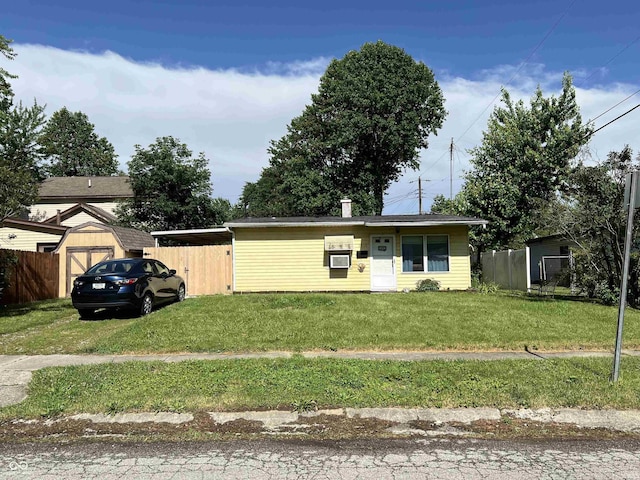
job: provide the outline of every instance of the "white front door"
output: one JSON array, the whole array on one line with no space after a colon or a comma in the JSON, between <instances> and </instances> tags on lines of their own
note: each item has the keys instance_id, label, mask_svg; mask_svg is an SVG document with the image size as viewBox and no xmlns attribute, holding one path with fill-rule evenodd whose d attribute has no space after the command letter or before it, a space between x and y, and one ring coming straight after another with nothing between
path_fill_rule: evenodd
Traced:
<instances>
[{"instance_id":1,"label":"white front door","mask_svg":"<svg viewBox=\"0 0 640 480\"><path fill-rule=\"evenodd\" d=\"M394 236L371 236L371 291L395 291L396 289Z\"/></svg>"}]
</instances>

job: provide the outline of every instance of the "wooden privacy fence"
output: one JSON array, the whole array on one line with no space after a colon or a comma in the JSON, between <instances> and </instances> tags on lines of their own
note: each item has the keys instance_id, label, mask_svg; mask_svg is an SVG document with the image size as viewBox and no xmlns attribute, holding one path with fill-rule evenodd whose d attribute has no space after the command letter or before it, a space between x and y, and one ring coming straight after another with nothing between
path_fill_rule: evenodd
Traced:
<instances>
[{"instance_id":1,"label":"wooden privacy fence","mask_svg":"<svg viewBox=\"0 0 640 480\"><path fill-rule=\"evenodd\" d=\"M59 276L59 254L12 250L8 253L13 253L18 257L18 262L14 269L9 285L1 294L0 304L20 304L40 300L58 298Z\"/></svg>"},{"instance_id":2,"label":"wooden privacy fence","mask_svg":"<svg viewBox=\"0 0 640 480\"><path fill-rule=\"evenodd\" d=\"M154 258L165 264L168 268L176 270L178 275L184 278L188 295L231 294L233 285L232 245L207 245L201 246L148 247L144 249L144 256L148 258Z\"/></svg>"}]
</instances>

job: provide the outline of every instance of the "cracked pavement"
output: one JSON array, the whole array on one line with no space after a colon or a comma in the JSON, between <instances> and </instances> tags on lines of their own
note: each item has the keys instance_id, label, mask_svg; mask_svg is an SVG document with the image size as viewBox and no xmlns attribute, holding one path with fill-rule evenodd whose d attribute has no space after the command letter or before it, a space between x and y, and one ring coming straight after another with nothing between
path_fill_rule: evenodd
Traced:
<instances>
[{"instance_id":1,"label":"cracked pavement","mask_svg":"<svg viewBox=\"0 0 640 480\"><path fill-rule=\"evenodd\" d=\"M106 480L124 478L169 480L192 479L347 479L352 480L373 478L394 480L403 479L510 479L517 475L540 479L640 479L640 439L611 440L515 442L477 440L423 439L419 440L326 441L322 442L235 441L214 443L96 444L47 445L43 444L7 445L0 454L0 479L95 479Z\"/></svg>"}]
</instances>

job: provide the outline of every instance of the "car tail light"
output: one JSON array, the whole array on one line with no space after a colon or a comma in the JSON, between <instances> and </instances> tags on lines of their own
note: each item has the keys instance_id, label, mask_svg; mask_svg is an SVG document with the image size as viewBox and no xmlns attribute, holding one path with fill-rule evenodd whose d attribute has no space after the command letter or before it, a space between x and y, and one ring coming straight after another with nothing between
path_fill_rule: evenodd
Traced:
<instances>
[{"instance_id":1,"label":"car tail light","mask_svg":"<svg viewBox=\"0 0 640 480\"><path fill-rule=\"evenodd\" d=\"M135 283L139 279L137 278L129 278L127 279L117 280L113 282L116 285L122 286L123 285L131 285Z\"/></svg>"},{"instance_id":2,"label":"car tail light","mask_svg":"<svg viewBox=\"0 0 640 480\"><path fill-rule=\"evenodd\" d=\"M84 285L85 282L80 280L74 280L74 286L79 287L83 285Z\"/></svg>"}]
</instances>

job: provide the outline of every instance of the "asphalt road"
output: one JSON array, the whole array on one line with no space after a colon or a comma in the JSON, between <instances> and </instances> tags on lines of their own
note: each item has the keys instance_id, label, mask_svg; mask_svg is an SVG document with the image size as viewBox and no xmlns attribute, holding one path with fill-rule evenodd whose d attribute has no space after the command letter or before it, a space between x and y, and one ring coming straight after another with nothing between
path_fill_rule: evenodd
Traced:
<instances>
[{"instance_id":1,"label":"asphalt road","mask_svg":"<svg viewBox=\"0 0 640 480\"><path fill-rule=\"evenodd\" d=\"M254 480L273 479L353 480L374 478L382 480L421 479L640 479L640 439L515 442L475 440L407 440L372 440L329 442L292 441L265 440L210 443L159 443L115 444L100 442L68 445L38 444L0 444L0 479L96 479L105 480L125 478L138 479L250 479Z\"/></svg>"}]
</instances>

